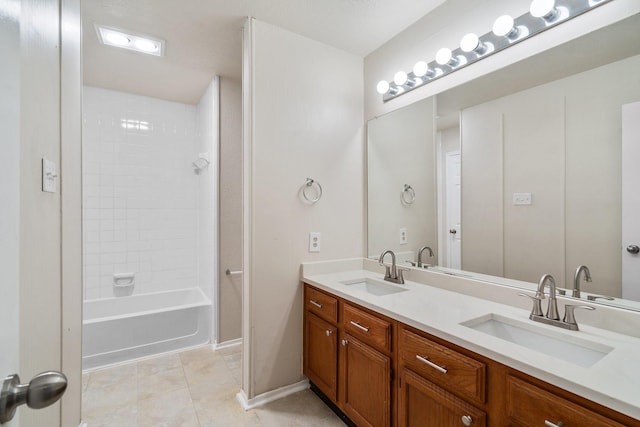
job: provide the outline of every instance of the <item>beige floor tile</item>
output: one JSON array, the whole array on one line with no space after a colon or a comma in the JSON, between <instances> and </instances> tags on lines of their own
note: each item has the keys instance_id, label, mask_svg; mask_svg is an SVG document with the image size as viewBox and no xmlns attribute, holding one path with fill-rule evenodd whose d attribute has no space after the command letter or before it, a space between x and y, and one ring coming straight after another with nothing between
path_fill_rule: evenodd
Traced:
<instances>
[{"instance_id":1,"label":"beige floor tile","mask_svg":"<svg viewBox=\"0 0 640 427\"><path fill-rule=\"evenodd\" d=\"M344 424L314 393L309 390L305 390L254 409L260 419L264 427L274 427L333 426L343 426Z\"/></svg>"},{"instance_id":2,"label":"beige floor tile","mask_svg":"<svg viewBox=\"0 0 640 427\"><path fill-rule=\"evenodd\" d=\"M175 390L188 388L187 382L182 367L180 367L170 369L145 376L143 375L139 375L138 382L138 398L141 400L151 396L164 394L168 390Z\"/></svg>"},{"instance_id":3,"label":"beige floor tile","mask_svg":"<svg viewBox=\"0 0 640 427\"><path fill-rule=\"evenodd\" d=\"M137 427L137 404L132 404L125 406L118 405L100 410L88 411L83 410L82 420L90 427Z\"/></svg>"},{"instance_id":4,"label":"beige floor tile","mask_svg":"<svg viewBox=\"0 0 640 427\"><path fill-rule=\"evenodd\" d=\"M137 367L135 363L132 364L120 365L90 372L88 375L88 379L87 390L118 385L125 387L134 387L137 382Z\"/></svg>"},{"instance_id":5,"label":"beige floor tile","mask_svg":"<svg viewBox=\"0 0 640 427\"><path fill-rule=\"evenodd\" d=\"M138 400L138 420L161 422L166 420L179 418L187 416L193 413L193 405L189 391L187 388L172 390L167 390L163 393L150 396L144 399Z\"/></svg>"},{"instance_id":6,"label":"beige floor tile","mask_svg":"<svg viewBox=\"0 0 640 427\"><path fill-rule=\"evenodd\" d=\"M84 413L92 415L99 415L121 407L128 407L137 403L137 391L136 387L123 386L116 383L116 385L94 388L89 387L87 391L83 394L82 408Z\"/></svg>"},{"instance_id":7,"label":"beige floor tile","mask_svg":"<svg viewBox=\"0 0 640 427\"><path fill-rule=\"evenodd\" d=\"M175 353L173 354L165 355L158 357L144 360L137 363L138 376L147 376L163 372L169 370L182 367L181 359L179 353Z\"/></svg>"},{"instance_id":8,"label":"beige floor tile","mask_svg":"<svg viewBox=\"0 0 640 427\"><path fill-rule=\"evenodd\" d=\"M184 352L91 372L83 375L83 421L88 422L90 427L216 427L220 426L229 427L243 426L254 427L338 427L344 425L322 401L308 389L251 411L244 411L235 396L240 389L242 355L238 346L215 353L210 345Z\"/></svg>"},{"instance_id":9,"label":"beige floor tile","mask_svg":"<svg viewBox=\"0 0 640 427\"><path fill-rule=\"evenodd\" d=\"M213 400L209 400L202 398L193 401L195 408L202 427L242 426L261 427L262 425L255 412L251 411L245 411L236 399L235 394Z\"/></svg>"}]
</instances>

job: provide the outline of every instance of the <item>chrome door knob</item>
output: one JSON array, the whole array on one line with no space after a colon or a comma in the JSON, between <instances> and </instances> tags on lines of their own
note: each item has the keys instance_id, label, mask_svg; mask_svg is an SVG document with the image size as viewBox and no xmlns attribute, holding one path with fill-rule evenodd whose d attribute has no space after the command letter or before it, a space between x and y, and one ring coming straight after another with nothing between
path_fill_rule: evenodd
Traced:
<instances>
[{"instance_id":1,"label":"chrome door knob","mask_svg":"<svg viewBox=\"0 0 640 427\"><path fill-rule=\"evenodd\" d=\"M461 419L462 423L466 426L471 426L473 422L473 421L472 417L468 415L465 415L461 417Z\"/></svg>"},{"instance_id":2,"label":"chrome door knob","mask_svg":"<svg viewBox=\"0 0 640 427\"><path fill-rule=\"evenodd\" d=\"M67 379L65 375L60 372L54 371L46 371L37 375L27 384L20 384L20 377L16 374L7 376L4 380L0 396L0 423L4 423L12 419L18 406L26 403L29 408L36 409L40 409L48 406L56 402L63 394L67 387Z\"/></svg>"},{"instance_id":3,"label":"chrome door knob","mask_svg":"<svg viewBox=\"0 0 640 427\"><path fill-rule=\"evenodd\" d=\"M636 254L640 253L640 247L637 245L630 245L626 247L627 252L628 252L632 254Z\"/></svg>"}]
</instances>

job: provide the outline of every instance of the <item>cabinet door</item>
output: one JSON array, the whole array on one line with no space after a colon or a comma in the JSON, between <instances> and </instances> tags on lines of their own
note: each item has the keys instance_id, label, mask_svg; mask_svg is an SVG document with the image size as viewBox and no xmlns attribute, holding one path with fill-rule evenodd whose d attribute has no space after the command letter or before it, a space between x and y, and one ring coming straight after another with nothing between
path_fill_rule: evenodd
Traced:
<instances>
[{"instance_id":1,"label":"cabinet door","mask_svg":"<svg viewBox=\"0 0 640 427\"><path fill-rule=\"evenodd\" d=\"M338 336L336 327L314 315L307 311L305 321L304 364L304 374L328 397L334 401L337 399L337 375L338 361L337 342Z\"/></svg>"},{"instance_id":2,"label":"cabinet door","mask_svg":"<svg viewBox=\"0 0 640 427\"><path fill-rule=\"evenodd\" d=\"M340 398L343 410L348 417L360 427L370 426L375 427L390 427L391 417L391 358L359 341L348 334L343 334L341 341L341 360L340 381L341 387Z\"/></svg>"},{"instance_id":3,"label":"cabinet door","mask_svg":"<svg viewBox=\"0 0 640 427\"><path fill-rule=\"evenodd\" d=\"M403 369L400 379L400 389L398 406L399 418L399 427L454 427L463 426L486 427L486 414L473 406L460 399L408 369Z\"/></svg>"}]
</instances>

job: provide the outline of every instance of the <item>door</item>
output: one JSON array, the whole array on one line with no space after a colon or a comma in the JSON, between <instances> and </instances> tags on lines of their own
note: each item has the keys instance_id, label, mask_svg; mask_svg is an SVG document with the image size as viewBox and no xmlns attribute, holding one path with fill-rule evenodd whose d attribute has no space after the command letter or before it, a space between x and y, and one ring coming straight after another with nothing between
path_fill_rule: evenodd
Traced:
<instances>
[{"instance_id":1,"label":"door","mask_svg":"<svg viewBox=\"0 0 640 427\"><path fill-rule=\"evenodd\" d=\"M0 3L0 119L0 150L0 270L2 274L0 281L0 320L2 324L0 336L0 379L12 374L19 374L21 383L27 383L40 372L61 369L62 332L61 327L61 205L59 180L61 119L60 106L60 5L58 1L5 0ZM14 417L2 426L57 426L61 424L59 403L37 411L23 407L18 408ZM48 178L44 181L51 186L43 192L43 158L51 161ZM33 383L29 393L37 389L38 380ZM34 406L34 396L30 394L30 406Z\"/></svg>"},{"instance_id":2,"label":"door","mask_svg":"<svg viewBox=\"0 0 640 427\"><path fill-rule=\"evenodd\" d=\"M446 266L450 268L461 269L461 156L460 151L455 151L446 153L446 224L445 235L448 236L446 241L447 245L447 259Z\"/></svg>"},{"instance_id":3,"label":"door","mask_svg":"<svg viewBox=\"0 0 640 427\"><path fill-rule=\"evenodd\" d=\"M364 427L380 427L389 426L391 421L390 411L391 407L391 362L390 358L347 334L343 334L341 340L342 349L340 371L340 401L343 406L343 410L347 416L359 426Z\"/></svg>"},{"instance_id":4,"label":"door","mask_svg":"<svg viewBox=\"0 0 640 427\"><path fill-rule=\"evenodd\" d=\"M20 188L19 184L20 168L20 128L19 124L20 110L20 74L19 23L17 17L12 11L0 8L0 94L0 128L2 132L0 146L1 151L0 160L0 269L2 275L0 282L0 324L3 325L0 335L0 377L19 371L19 295L19 218ZM6 426L18 426L17 420L15 420Z\"/></svg>"},{"instance_id":5,"label":"door","mask_svg":"<svg viewBox=\"0 0 640 427\"><path fill-rule=\"evenodd\" d=\"M622 105L622 283L622 298L640 301L640 252L640 221L638 221L638 212L640 212L640 193L637 189L640 181L640 168L638 168L638 160L640 160L640 102Z\"/></svg>"},{"instance_id":6,"label":"door","mask_svg":"<svg viewBox=\"0 0 640 427\"><path fill-rule=\"evenodd\" d=\"M338 357L337 342L338 338L337 333L337 328L316 316L306 311L305 316L304 367L304 374L327 396L335 402L337 399L337 383Z\"/></svg>"}]
</instances>

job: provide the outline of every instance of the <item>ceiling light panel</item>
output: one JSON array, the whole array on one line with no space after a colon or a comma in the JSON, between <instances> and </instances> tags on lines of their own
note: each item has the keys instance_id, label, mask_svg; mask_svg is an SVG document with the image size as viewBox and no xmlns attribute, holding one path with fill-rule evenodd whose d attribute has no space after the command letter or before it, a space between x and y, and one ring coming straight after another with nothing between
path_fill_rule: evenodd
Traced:
<instances>
[{"instance_id":1,"label":"ceiling light panel","mask_svg":"<svg viewBox=\"0 0 640 427\"><path fill-rule=\"evenodd\" d=\"M105 45L157 56L163 56L165 43L163 39L136 34L119 29L100 25L96 25L96 29L100 42Z\"/></svg>"}]
</instances>

